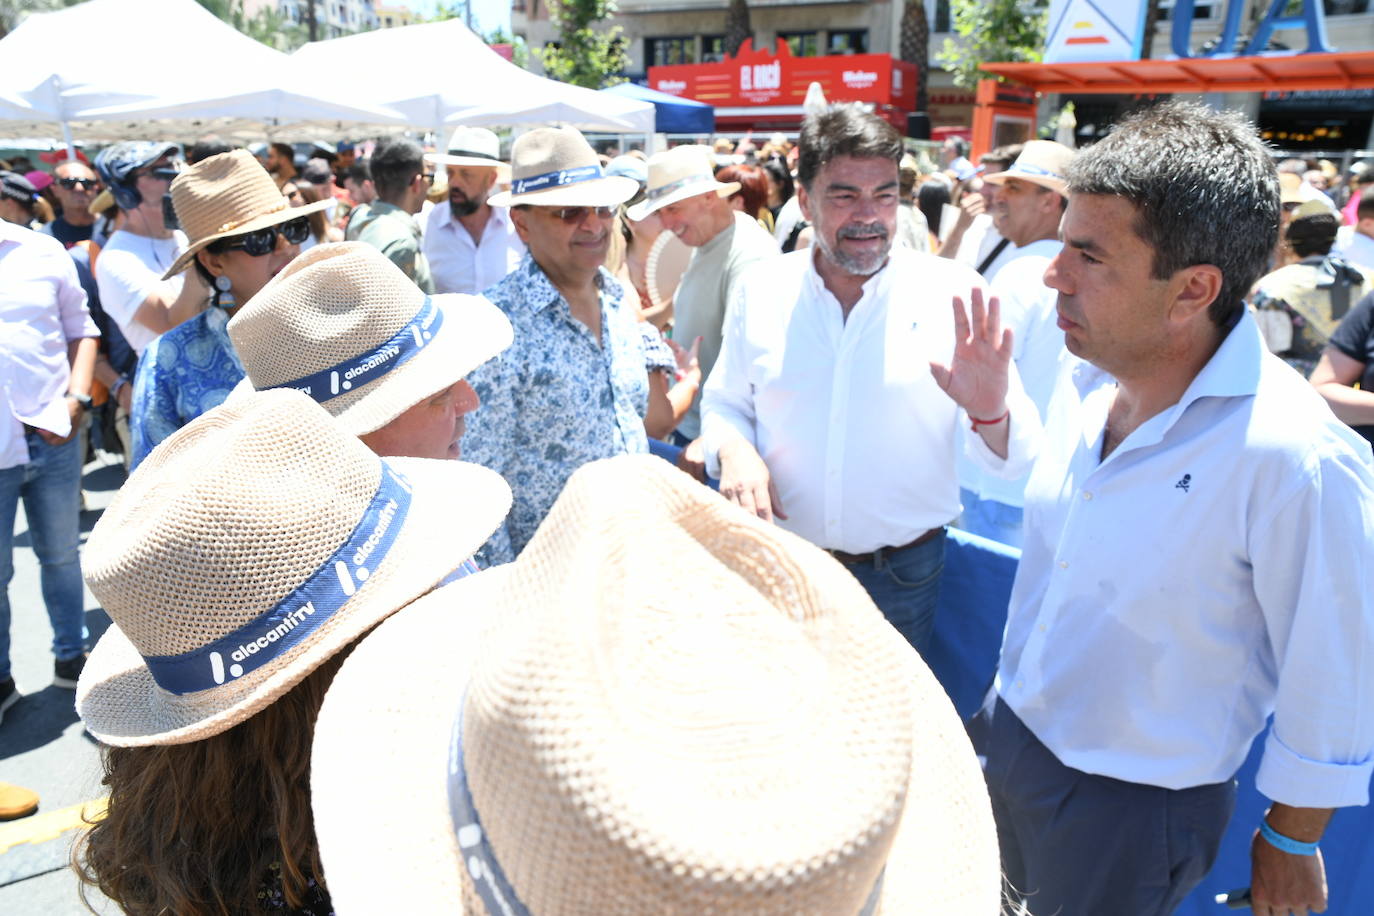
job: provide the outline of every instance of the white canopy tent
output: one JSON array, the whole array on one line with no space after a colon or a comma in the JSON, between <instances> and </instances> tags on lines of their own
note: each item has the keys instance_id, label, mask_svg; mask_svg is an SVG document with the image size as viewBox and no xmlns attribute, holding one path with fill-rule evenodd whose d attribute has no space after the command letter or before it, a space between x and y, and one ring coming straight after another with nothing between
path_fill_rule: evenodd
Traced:
<instances>
[{"instance_id":1,"label":"white canopy tent","mask_svg":"<svg viewBox=\"0 0 1374 916\"><path fill-rule=\"evenodd\" d=\"M366 73L366 84L358 84L359 95L402 112L415 128L438 129L446 125L511 126L530 124L560 124L588 131L652 133L655 112L651 103L620 99L532 74L500 57L458 19L373 31L305 45L292 56L316 72L335 75Z\"/></svg>"},{"instance_id":2,"label":"white canopy tent","mask_svg":"<svg viewBox=\"0 0 1374 916\"><path fill-rule=\"evenodd\" d=\"M55 12L31 15L0 42L0 137L56 135L103 141L122 139L166 139L188 134L216 133L228 140L319 139L357 133L363 125L394 129L405 124L404 116L383 106L347 100L328 78L306 71L297 61L238 32L192 0L93 0ZM123 34L140 22L164 37L145 54L121 54L117 63L111 61L111 37Z\"/></svg>"}]
</instances>

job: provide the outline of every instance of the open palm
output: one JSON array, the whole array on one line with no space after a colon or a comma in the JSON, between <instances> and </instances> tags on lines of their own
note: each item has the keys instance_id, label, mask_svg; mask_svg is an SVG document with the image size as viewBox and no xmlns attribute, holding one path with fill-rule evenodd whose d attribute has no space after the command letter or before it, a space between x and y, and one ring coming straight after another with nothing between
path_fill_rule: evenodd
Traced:
<instances>
[{"instance_id":1,"label":"open palm","mask_svg":"<svg viewBox=\"0 0 1374 916\"><path fill-rule=\"evenodd\" d=\"M990 297L985 306L982 289L974 288L970 293L971 310L967 313L962 297L954 297L952 302L956 342L952 360L948 366L932 361L929 366L937 383L970 417L983 420L995 418L1005 412L1009 365L1013 349L1012 329L1000 327L1000 303L996 297Z\"/></svg>"}]
</instances>

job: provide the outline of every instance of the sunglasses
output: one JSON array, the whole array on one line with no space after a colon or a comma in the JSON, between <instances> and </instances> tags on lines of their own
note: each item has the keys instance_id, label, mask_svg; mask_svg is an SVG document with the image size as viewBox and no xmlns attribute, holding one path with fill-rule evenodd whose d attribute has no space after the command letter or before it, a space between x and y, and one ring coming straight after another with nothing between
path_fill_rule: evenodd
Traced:
<instances>
[{"instance_id":1,"label":"sunglasses","mask_svg":"<svg viewBox=\"0 0 1374 916\"><path fill-rule=\"evenodd\" d=\"M550 211L554 217L568 224L577 224L584 220L589 210L599 219L610 219L615 211L615 207L605 206L596 207L580 206L571 207L557 208Z\"/></svg>"},{"instance_id":2,"label":"sunglasses","mask_svg":"<svg viewBox=\"0 0 1374 916\"><path fill-rule=\"evenodd\" d=\"M215 253L240 249L250 256L259 257L267 255L275 249L278 233L289 243L298 245L304 242L310 235L310 226L308 218L300 217L290 221L217 241L208 247Z\"/></svg>"},{"instance_id":3,"label":"sunglasses","mask_svg":"<svg viewBox=\"0 0 1374 916\"><path fill-rule=\"evenodd\" d=\"M178 167L168 167L152 168L142 172L142 175L156 179L169 182L176 178L180 171Z\"/></svg>"},{"instance_id":4,"label":"sunglasses","mask_svg":"<svg viewBox=\"0 0 1374 916\"><path fill-rule=\"evenodd\" d=\"M79 186L83 189L98 190L100 186L98 179L93 178L91 179L66 177L56 179L56 183L63 188L67 190L76 190Z\"/></svg>"}]
</instances>

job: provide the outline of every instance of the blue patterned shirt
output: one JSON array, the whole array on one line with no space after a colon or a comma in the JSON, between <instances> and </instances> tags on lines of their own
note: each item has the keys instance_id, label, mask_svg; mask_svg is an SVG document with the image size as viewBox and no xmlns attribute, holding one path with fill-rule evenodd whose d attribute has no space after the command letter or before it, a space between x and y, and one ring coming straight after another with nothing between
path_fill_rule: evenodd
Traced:
<instances>
[{"instance_id":1,"label":"blue patterned shirt","mask_svg":"<svg viewBox=\"0 0 1374 916\"><path fill-rule=\"evenodd\" d=\"M462 458L502 473L514 493L514 505L505 523L477 554L484 567L510 561L523 549L556 500L569 476L584 463L625 453L644 453L648 446L642 418L647 409L648 381L637 304L625 306L622 288L605 269L600 270L601 339L599 344L588 328L572 316L569 305L528 253L518 267L483 294L506 313L514 328L514 343L502 355L474 371L468 378L481 399L481 407L468 417L462 444Z\"/></svg>"},{"instance_id":2,"label":"blue patterned shirt","mask_svg":"<svg viewBox=\"0 0 1374 916\"><path fill-rule=\"evenodd\" d=\"M160 336L150 343L140 358L135 379L130 422L133 452L131 465L135 467L164 439L199 416L222 403L246 374L226 332L228 316L222 308L212 307Z\"/></svg>"}]
</instances>

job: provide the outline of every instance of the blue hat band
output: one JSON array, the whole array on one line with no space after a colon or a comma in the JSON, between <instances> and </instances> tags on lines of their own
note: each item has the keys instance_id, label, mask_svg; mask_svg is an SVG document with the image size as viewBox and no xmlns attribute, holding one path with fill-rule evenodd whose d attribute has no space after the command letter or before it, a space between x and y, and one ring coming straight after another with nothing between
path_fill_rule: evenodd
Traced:
<instances>
[{"instance_id":1,"label":"blue hat band","mask_svg":"<svg viewBox=\"0 0 1374 916\"><path fill-rule=\"evenodd\" d=\"M520 195L562 186L603 178L604 174L599 164L551 172L525 178L514 179L512 185L512 195Z\"/></svg>"}]
</instances>

